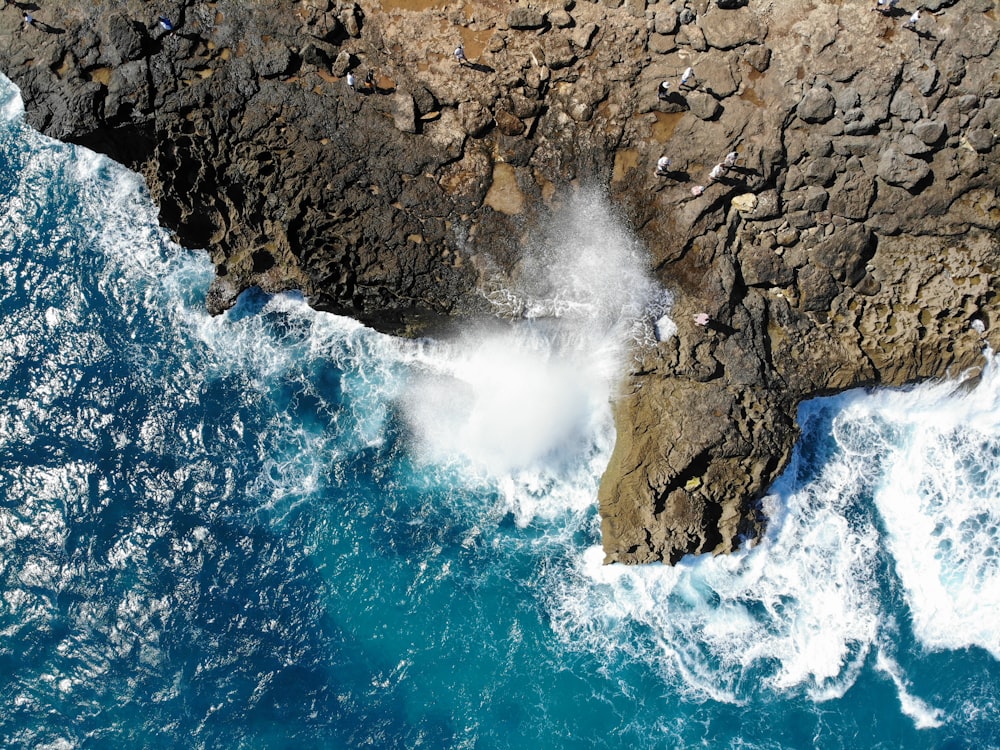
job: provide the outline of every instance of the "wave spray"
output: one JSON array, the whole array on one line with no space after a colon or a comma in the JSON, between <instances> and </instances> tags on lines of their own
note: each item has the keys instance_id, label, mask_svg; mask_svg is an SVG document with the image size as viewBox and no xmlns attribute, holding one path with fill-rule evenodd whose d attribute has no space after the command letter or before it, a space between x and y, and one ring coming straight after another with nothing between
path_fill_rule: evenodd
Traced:
<instances>
[{"instance_id":1,"label":"wave spray","mask_svg":"<svg viewBox=\"0 0 1000 750\"><path fill-rule=\"evenodd\" d=\"M608 400L613 382L620 375L629 346L652 337L652 322L664 314L670 299L648 276L645 252L598 190L580 190L552 214L541 239L526 249L514 279L492 278L483 292L501 317L511 322L476 325L454 341L429 346L420 372L404 397L404 412L413 437L413 448L425 461L446 462L458 458L495 476L571 462L593 444L595 432L608 432L610 421Z\"/></svg>"}]
</instances>

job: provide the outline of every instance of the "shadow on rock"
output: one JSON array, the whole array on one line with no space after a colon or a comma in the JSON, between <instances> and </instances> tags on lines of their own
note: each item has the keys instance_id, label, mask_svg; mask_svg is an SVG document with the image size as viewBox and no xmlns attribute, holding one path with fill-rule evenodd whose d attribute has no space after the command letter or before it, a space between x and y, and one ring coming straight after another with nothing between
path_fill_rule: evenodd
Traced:
<instances>
[{"instance_id":1,"label":"shadow on rock","mask_svg":"<svg viewBox=\"0 0 1000 750\"><path fill-rule=\"evenodd\" d=\"M482 63L476 63L468 62L464 67L468 68L484 73L496 73L495 69L489 66Z\"/></svg>"}]
</instances>

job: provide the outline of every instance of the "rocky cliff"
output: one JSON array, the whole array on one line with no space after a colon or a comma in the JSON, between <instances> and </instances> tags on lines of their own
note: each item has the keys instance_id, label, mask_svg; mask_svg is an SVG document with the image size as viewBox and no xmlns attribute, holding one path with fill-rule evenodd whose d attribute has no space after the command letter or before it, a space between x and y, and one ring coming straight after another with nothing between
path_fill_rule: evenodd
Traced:
<instances>
[{"instance_id":1,"label":"rocky cliff","mask_svg":"<svg viewBox=\"0 0 1000 750\"><path fill-rule=\"evenodd\" d=\"M167 0L155 8L140 0L93 3L54 1L0 9L0 67L21 87L30 124L55 137L99 150L144 174L165 224L188 246L208 248L218 274L208 296L211 310L224 311L245 288L302 289L315 307L350 315L384 331L413 335L465 316L490 314L480 289L493 278L517 273L522 239L570 183L602 184L644 241L656 279L673 293L677 335L636 352L614 401L619 439L599 493L608 562L676 561L683 554L727 551L761 530L755 500L785 464L796 436L795 411L802 398L862 385L909 383L978 366L984 338L997 348L998 275L1000 84L1000 11L992 0L925 0L915 29L902 27L913 8L884 16L862 1L621 0L509 3L491 0L236 1ZM732 149L740 158L722 179L709 182L708 171ZM664 153L674 161L666 178L653 173ZM451 53L461 42L469 62L460 66ZM661 80L674 84L665 100L656 95ZM687 88L678 79L688 66L696 72Z\"/></svg>"}]
</instances>

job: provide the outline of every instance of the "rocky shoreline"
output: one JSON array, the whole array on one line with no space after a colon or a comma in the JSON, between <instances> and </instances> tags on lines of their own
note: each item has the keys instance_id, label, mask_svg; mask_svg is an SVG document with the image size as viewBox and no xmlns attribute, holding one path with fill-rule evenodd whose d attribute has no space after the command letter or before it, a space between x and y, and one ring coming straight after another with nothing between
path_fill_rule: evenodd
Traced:
<instances>
[{"instance_id":1,"label":"rocky shoreline","mask_svg":"<svg viewBox=\"0 0 1000 750\"><path fill-rule=\"evenodd\" d=\"M785 465L796 437L795 411L802 399L863 385L899 385L981 366L984 339L997 349L1000 152L1000 8L991 0L925 0L916 29L902 28L914 7L884 16L866 2L812 0L803 7L774 2L607 0L524 4L428 0L204 2L120 0L98 5L53 1L31 10L36 23L26 28L14 3L0 10L1 69L22 89L29 123L51 136L100 150L144 175L165 223L186 246L207 248L217 269L208 307L221 313L248 287L303 290L312 305L403 336L443 330L451 321L491 314L480 288L493 278L517 273L521 243L569 185L602 184L650 251L653 275L673 296L677 335L637 352L614 400L618 442L599 491L607 562L675 561L685 554L727 552L763 528L755 501ZM708 183L708 171L733 148L741 157L724 180ZM668 179L653 174L664 153L674 161ZM697 85L681 91L678 77L690 65ZM459 66L451 52L462 42L470 63ZM655 93L661 79L675 84L665 101ZM158 25L157 14L171 18L173 31ZM346 86L348 70L357 76L356 92Z\"/></svg>"}]
</instances>

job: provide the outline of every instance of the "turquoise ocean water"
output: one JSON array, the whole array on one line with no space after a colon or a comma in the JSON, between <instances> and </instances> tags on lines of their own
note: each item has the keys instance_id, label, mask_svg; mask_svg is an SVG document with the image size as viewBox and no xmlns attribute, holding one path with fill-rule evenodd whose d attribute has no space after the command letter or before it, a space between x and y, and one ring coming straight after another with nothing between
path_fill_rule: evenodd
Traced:
<instances>
[{"instance_id":1,"label":"turquoise ocean water","mask_svg":"<svg viewBox=\"0 0 1000 750\"><path fill-rule=\"evenodd\" d=\"M991 359L979 385L931 384L904 391L844 394L802 407L804 435L793 463L764 502L771 521L766 539L738 555L635 569L601 565L595 488L614 441L608 399L622 356L670 327L667 300L642 273L642 253L597 193L567 198L567 217L528 254L537 265L518 289L490 289L490 299L523 322L507 330L472 330L450 342L394 341L339 317L313 312L295 295L246 294L229 314L212 319L202 309L212 270L206 256L171 244L138 177L99 156L43 138L23 125L18 91L4 81L0 96L0 743L21 748L978 748L1000 747L1000 380Z\"/></svg>"}]
</instances>

